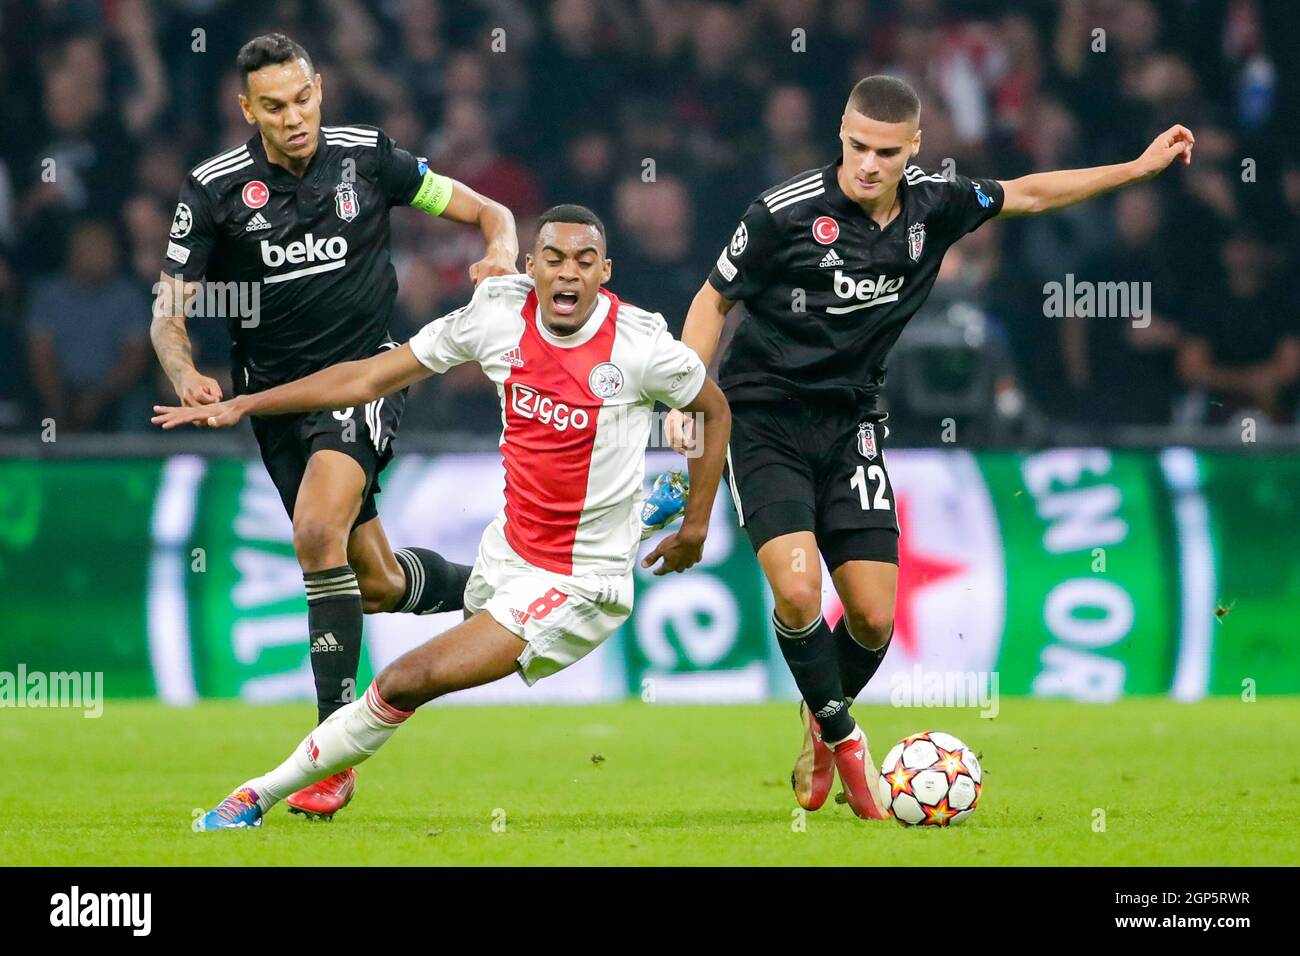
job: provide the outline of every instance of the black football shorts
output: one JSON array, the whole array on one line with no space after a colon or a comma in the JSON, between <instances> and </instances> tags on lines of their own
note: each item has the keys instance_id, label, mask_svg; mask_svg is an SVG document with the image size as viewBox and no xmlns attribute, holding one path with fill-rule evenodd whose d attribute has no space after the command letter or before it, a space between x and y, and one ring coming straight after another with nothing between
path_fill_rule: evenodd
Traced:
<instances>
[{"instance_id":1,"label":"black football shorts","mask_svg":"<svg viewBox=\"0 0 1300 956\"><path fill-rule=\"evenodd\" d=\"M407 395L406 389L360 406L334 411L320 411L301 414L251 417L252 427L265 465L288 513L292 518L299 488L310 457L318 451L331 450L342 452L357 461L366 473L367 488L354 528L378 516L375 495L381 491L378 477L393 457L392 443L398 431Z\"/></svg>"},{"instance_id":2,"label":"black football shorts","mask_svg":"<svg viewBox=\"0 0 1300 956\"><path fill-rule=\"evenodd\" d=\"M878 411L863 412L854 405L785 400L735 403L732 407L732 429L727 462L728 479L736 510L756 552L772 538L798 531L812 531L830 570L850 560L871 560L897 564L899 528L894 497L885 462L883 444L887 430Z\"/></svg>"}]
</instances>

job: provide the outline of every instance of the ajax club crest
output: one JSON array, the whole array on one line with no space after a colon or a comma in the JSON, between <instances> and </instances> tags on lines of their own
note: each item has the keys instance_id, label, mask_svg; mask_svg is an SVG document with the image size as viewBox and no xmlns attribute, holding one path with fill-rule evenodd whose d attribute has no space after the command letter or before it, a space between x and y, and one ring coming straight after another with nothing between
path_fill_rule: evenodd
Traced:
<instances>
[{"instance_id":1,"label":"ajax club crest","mask_svg":"<svg viewBox=\"0 0 1300 956\"><path fill-rule=\"evenodd\" d=\"M922 252L925 239L925 227L924 222L917 222L910 227L908 231L908 249L910 258L914 261L918 260Z\"/></svg>"},{"instance_id":2,"label":"ajax club crest","mask_svg":"<svg viewBox=\"0 0 1300 956\"><path fill-rule=\"evenodd\" d=\"M604 362L594 367L589 376L589 385L593 393L599 397L605 399L611 398L619 394L623 387L624 381L623 373L618 366L610 362Z\"/></svg>"},{"instance_id":3,"label":"ajax club crest","mask_svg":"<svg viewBox=\"0 0 1300 956\"><path fill-rule=\"evenodd\" d=\"M859 425L857 440L858 451L869 460L873 460L877 454L877 448L873 422L864 422Z\"/></svg>"},{"instance_id":4,"label":"ajax club crest","mask_svg":"<svg viewBox=\"0 0 1300 956\"><path fill-rule=\"evenodd\" d=\"M336 189L336 214L344 221L350 221L356 218L359 210L359 202L353 183L345 181L339 183Z\"/></svg>"}]
</instances>

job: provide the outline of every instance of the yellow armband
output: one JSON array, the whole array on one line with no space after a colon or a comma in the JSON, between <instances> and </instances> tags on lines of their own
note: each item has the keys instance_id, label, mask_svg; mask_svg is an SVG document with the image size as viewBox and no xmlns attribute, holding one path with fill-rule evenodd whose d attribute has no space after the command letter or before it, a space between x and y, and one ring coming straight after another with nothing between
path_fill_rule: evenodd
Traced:
<instances>
[{"instance_id":1,"label":"yellow armband","mask_svg":"<svg viewBox=\"0 0 1300 956\"><path fill-rule=\"evenodd\" d=\"M453 193L453 180L426 169L420 188L410 203L411 206L434 216L441 215L449 203Z\"/></svg>"}]
</instances>

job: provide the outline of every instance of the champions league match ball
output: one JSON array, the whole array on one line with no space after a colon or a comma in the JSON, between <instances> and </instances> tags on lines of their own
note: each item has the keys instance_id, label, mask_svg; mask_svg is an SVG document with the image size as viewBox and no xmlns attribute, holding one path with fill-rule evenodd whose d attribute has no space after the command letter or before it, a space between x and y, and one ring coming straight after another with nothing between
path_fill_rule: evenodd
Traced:
<instances>
[{"instance_id":1,"label":"champions league match ball","mask_svg":"<svg viewBox=\"0 0 1300 956\"><path fill-rule=\"evenodd\" d=\"M978 804L982 786L982 769L976 756L962 741L949 734L933 731L910 735L894 746L886 756L881 767L880 788L883 804L895 819L906 826L933 826L944 827L960 823L973 814Z\"/></svg>"}]
</instances>

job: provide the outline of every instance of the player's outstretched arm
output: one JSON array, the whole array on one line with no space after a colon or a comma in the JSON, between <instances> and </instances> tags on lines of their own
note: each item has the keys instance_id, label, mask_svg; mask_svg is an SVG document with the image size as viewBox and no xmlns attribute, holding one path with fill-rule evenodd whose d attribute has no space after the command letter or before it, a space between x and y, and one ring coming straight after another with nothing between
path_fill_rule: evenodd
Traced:
<instances>
[{"instance_id":1,"label":"player's outstretched arm","mask_svg":"<svg viewBox=\"0 0 1300 956\"><path fill-rule=\"evenodd\" d=\"M1185 165L1190 163L1194 140L1191 130L1176 124L1156 138L1140 157L1130 162L1105 166L1031 174L1014 180L1000 182L1005 194L999 217L1039 214L1070 206L1116 189L1156 177L1180 156Z\"/></svg>"},{"instance_id":2,"label":"player's outstretched arm","mask_svg":"<svg viewBox=\"0 0 1300 956\"><path fill-rule=\"evenodd\" d=\"M151 341L160 364L184 406L205 405L220 401L222 394L218 381L200 373L193 364L191 345L185 321L185 304L199 290L198 284L176 278L162 272L154 300L150 332Z\"/></svg>"},{"instance_id":3,"label":"player's outstretched arm","mask_svg":"<svg viewBox=\"0 0 1300 956\"><path fill-rule=\"evenodd\" d=\"M483 279L491 276L517 273L518 243L515 221L512 213L507 207L484 196L458 181L453 180L451 196L440 216L459 223L476 225L481 231L487 246L485 257L470 266L469 275L476 285Z\"/></svg>"},{"instance_id":4,"label":"player's outstretched arm","mask_svg":"<svg viewBox=\"0 0 1300 956\"><path fill-rule=\"evenodd\" d=\"M721 295L707 280L693 299L686 318L681 341L695 351L707 367L711 361L716 350L726 317L735 304ZM665 435L670 447L683 455L693 449L695 440L693 420L674 409L668 415L665 421Z\"/></svg>"},{"instance_id":5,"label":"player's outstretched arm","mask_svg":"<svg viewBox=\"0 0 1300 956\"><path fill-rule=\"evenodd\" d=\"M653 571L657 575L682 571L694 565L701 559L715 497L721 479L731 427L731 413L725 397L716 383L706 377L697 398L682 408L684 412L698 414L703 421L699 455L688 460L691 491L679 530L665 537L642 562L643 567L650 568L662 557L663 563Z\"/></svg>"},{"instance_id":6,"label":"player's outstretched arm","mask_svg":"<svg viewBox=\"0 0 1300 956\"><path fill-rule=\"evenodd\" d=\"M295 381L258 392L238 396L221 403L194 408L155 406L156 415L150 420L165 429L171 429L187 423L211 427L229 427L235 425L246 415L266 415L338 409L361 405L401 389L434 374L417 359L408 343L363 360L341 363Z\"/></svg>"}]
</instances>

